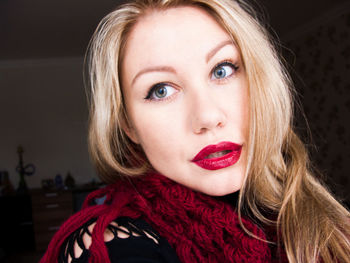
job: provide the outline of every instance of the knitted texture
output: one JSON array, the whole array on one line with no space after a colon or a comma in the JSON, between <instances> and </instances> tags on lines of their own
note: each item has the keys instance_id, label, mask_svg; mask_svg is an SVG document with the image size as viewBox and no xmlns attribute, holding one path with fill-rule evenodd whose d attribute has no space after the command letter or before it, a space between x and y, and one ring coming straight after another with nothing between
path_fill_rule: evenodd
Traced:
<instances>
[{"instance_id":1,"label":"knitted texture","mask_svg":"<svg viewBox=\"0 0 350 263\"><path fill-rule=\"evenodd\" d=\"M115 218L123 216L134 218L141 218L148 222L159 234L167 239L171 246L175 249L180 260L185 263L204 262L272 262L270 250L268 244L246 234L239 224L238 216L233 205L194 191L168 179L161 175L152 174L119 182L91 193L84 202L83 209L63 224L50 243L46 252L40 263L56 263L64 240L73 232L83 224L93 218L98 218L92 233L92 243L90 247L90 263L110 262L107 249L104 242L104 232L106 228ZM242 218L242 222L248 230L261 239L265 239L264 232L249 220ZM107 196L103 205L92 205L94 198Z\"/></svg>"}]
</instances>

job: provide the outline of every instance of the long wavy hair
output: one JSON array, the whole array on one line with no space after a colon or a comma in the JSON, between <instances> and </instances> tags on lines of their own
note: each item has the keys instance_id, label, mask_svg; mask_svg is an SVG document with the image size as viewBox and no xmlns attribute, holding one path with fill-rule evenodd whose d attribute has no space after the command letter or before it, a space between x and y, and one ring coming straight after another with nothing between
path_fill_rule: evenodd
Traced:
<instances>
[{"instance_id":1,"label":"long wavy hair","mask_svg":"<svg viewBox=\"0 0 350 263\"><path fill-rule=\"evenodd\" d=\"M155 11L182 6L194 6L202 9L212 16L231 37L240 51L248 82L250 99L249 103L250 113L247 174L240 192L238 211L240 217L243 209L249 210L255 218L264 223L274 225L286 252L290 262L318 262L320 258L325 262L350 262L350 214L329 192L311 172L309 159L305 147L293 130L293 87L286 71L266 30L259 22L252 8L243 1L221 0L137 0L123 5L105 17L100 23L90 43L86 59L88 83L91 88L89 140L90 154L102 179L107 182L114 182L119 176L134 176L144 173L151 168L141 148L129 139L122 128L128 121L121 86L120 75L123 56L129 33L140 18ZM265 214L275 214L272 218Z\"/></svg>"}]
</instances>

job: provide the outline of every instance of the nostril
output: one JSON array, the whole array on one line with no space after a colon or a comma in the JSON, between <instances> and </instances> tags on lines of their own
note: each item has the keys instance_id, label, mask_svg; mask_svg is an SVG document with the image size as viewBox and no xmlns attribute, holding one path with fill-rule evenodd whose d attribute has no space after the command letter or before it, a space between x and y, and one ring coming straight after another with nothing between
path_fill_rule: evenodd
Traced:
<instances>
[{"instance_id":1,"label":"nostril","mask_svg":"<svg viewBox=\"0 0 350 263\"><path fill-rule=\"evenodd\" d=\"M220 121L214 119L208 120L198 120L198 119L193 121L192 126L194 133L199 134L201 134L214 129L218 128L222 128L225 126L225 122L224 120L220 120Z\"/></svg>"},{"instance_id":2,"label":"nostril","mask_svg":"<svg viewBox=\"0 0 350 263\"><path fill-rule=\"evenodd\" d=\"M219 122L217 125L217 127L221 127L220 128L224 126L223 122Z\"/></svg>"},{"instance_id":3,"label":"nostril","mask_svg":"<svg viewBox=\"0 0 350 263\"><path fill-rule=\"evenodd\" d=\"M202 134L206 132L207 128L200 128L196 130L193 131L197 134Z\"/></svg>"},{"instance_id":4,"label":"nostril","mask_svg":"<svg viewBox=\"0 0 350 263\"><path fill-rule=\"evenodd\" d=\"M197 134L201 134L211 130L224 127L226 122L226 116L225 111L219 104L219 103L212 100L207 97L203 98L203 96L200 96L191 102L191 107L189 112L189 116L191 119L191 123L193 132Z\"/></svg>"}]
</instances>

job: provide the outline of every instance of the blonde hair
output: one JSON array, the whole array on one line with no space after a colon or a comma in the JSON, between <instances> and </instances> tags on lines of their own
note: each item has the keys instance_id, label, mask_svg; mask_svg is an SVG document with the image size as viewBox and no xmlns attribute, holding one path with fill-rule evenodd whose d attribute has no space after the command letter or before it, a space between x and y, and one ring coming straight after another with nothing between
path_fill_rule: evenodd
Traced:
<instances>
[{"instance_id":1,"label":"blonde hair","mask_svg":"<svg viewBox=\"0 0 350 263\"><path fill-rule=\"evenodd\" d=\"M120 68L128 35L140 18L155 10L159 10L181 6L195 6L203 9L213 16L234 40L240 50L249 85L250 107L250 126L247 175L240 192L239 205L239 216L243 207L249 209L257 219L266 224L273 224L280 236L290 262L318 262L319 257L325 262L350 262L350 221L349 212L331 196L324 186L311 174L307 152L303 144L293 130L292 118L293 114L293 90L288 76L264 28L258 22L252 9L243 2L227 0L139 0L122 6L105 17L99 25L90 44L86 62L88 66L91 91L91 104L89 138L90 153L102 179L111 183L120 175L139 175L151 168L142 150L127 137L122 128L128 122L120 82ZM276 214L276 221L263 215L263 209Z\"/></svg>"}]
</instances>

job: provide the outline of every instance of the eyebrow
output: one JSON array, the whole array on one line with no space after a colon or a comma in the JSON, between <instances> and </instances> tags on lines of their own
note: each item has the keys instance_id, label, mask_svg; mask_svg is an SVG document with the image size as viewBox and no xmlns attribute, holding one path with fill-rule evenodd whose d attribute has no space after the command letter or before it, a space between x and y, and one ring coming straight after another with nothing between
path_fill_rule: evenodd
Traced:
<instances>
[{"instance_id":1,"label":"eyebrow","mask_svg":"<svg viewBox=\"0 0 350 263\"><path fill-rule=\"evenodd\" d=\"M227 45L234 45L232 41L233 40L226 40L220 43L207 54L206 59L207 64L213 56L221 49Z\"/></svg>"},{"instance_id":2,"label":"eyebrow","mask_svg":"<svg viewBox=\"0 0 350 263\"><path fill-rule=\"evenodd\" d=\"M167 66L157 66L153 67L149 67L142 70L138 72L134 78L133 77L132 85L133 85L138 77L143 74L151 72L168 72L176 74L176 72L174 68Z\"/></svg>"},{"instance_id":3,"label":"eyebrow","mask_svg":"<svg viewBox=\"0 0 350 263\"><path fill-rule=\"evenodd\" d=\"M151 72L168 72L176 74L176 70L173 68L169 66L156 66L152 67L149 67L142 70L138 72L132 81L132 85L134 84L137 79L138 78L143 74ZM206 62L209 62L212 57L221 49L227 45L234 45L232 41L233 40L226 40L220 43L209 52L206 56Z\"/></svg>"}]
</instances>

